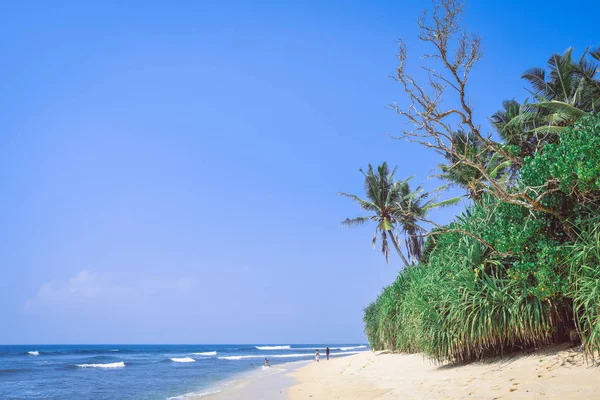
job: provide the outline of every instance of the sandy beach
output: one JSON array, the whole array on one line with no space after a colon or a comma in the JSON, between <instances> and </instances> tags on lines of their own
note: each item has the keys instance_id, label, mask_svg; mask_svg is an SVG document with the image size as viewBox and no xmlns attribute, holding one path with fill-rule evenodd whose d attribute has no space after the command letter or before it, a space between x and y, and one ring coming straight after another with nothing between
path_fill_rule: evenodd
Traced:
<instances>
[{"instance_id":1,"label":"sandy beach","mask_svg":"<svg viewBox=\"0 0 600 400\"><path fill-rule=\"evenodd\" d=\"M462 366L435 365L423 359L422 355L381 354L369 352L306 365L288 374L297 381L288 391L288 400L329 400L334 399L357 400L414 399L556 399L600 399L600 368L595 364L586 361L581 353L565 346L556 346L527 355L519 354L487 360Z\"/></svg>"}]
</instances>

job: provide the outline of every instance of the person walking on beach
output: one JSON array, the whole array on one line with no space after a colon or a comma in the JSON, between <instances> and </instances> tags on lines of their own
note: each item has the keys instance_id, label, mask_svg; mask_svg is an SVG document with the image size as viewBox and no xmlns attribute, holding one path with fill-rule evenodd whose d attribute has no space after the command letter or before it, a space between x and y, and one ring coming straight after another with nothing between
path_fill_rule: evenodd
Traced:
<instances>
[{"instance_id":1,"label":"person walking on beach","mask_svg":"<svg viewBox=\"0 0 600 400\"><path fill-rule=\"evenodd\" d=\"M328 346L326 349L326 359L329 360L330 352L330 350Z\"/></svg>"},{"instance_id":2,"label":"person walking on beach","mask_svg":"<svg viewBox=\"0 0 600 400\"><path fill-rule=\"evenodd\" d=\"M266 367L270 367L270 364L268 359L266 357L265 360L265 365Z\"/></svg>"},{"instance_id":3,"label":"person walking on beach","mask_svg":"<svg viewBox=\"0 0 600 400\"><path fill-rule=\"evenodd\" d=\"M319 351L317 348L316 352L315 357L316 362L319 362Z\"/></svg>"}]
</instances>

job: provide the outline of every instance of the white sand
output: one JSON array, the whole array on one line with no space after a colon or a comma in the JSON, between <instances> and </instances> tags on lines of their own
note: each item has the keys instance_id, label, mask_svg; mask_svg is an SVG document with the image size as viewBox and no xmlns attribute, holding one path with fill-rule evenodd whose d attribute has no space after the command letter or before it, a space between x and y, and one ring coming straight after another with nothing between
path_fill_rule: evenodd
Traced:
<instances>
[{"instance_id":1,"label":"white sand","mask_svg":"<svg viewBox=\"0 0 600 400\"><path fill-rule=\"evenodd\" d=\"M600 399L600 368L590 362L586 363L581 353L561 345L527 355L521 354L479 362L457 367L435 365L425 360L419 355L379 354L368 352L307 365L291 373L298 383L287 390L289 400L330 400L334 399L355 400L419 399L429 400L464 399L558 399L562 400L581 399Z\"/></svg>"}]
</instances>

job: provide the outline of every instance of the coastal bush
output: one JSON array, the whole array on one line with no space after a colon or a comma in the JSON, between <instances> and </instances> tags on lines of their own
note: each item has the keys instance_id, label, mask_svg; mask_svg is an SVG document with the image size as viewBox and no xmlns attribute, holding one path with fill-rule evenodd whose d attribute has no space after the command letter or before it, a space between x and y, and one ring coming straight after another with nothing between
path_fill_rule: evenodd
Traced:
<instances>
[{"instance_id":1,"label":"coastal bush","mask_svg":"<svg viewBox=\"0 0 600 400\"><path fill-rule=\"evenodd\" d=\"M567 128L560 136L560 142L556 144L549 144L544 147L542 152L534 157L525 157L525 163L520 173L522 182L525 186L537 187L551 180L556 181L561 193L570 196L579 196L579 202L586 201L581 196L594 193L600 190L600 120L598 116L589 115L583 118L572 127Z\"/></svg>"},{"instance_id":2,"label":"coastal bush","mask_svg":"<svg viewBox=\"0 0 600 400\"><path fill-rule=\"evenodd\" d=\"M588 225L588 229L580 234L579 240L570 246L569 262L570 268L570 287L569 294L572 299L575 319L578 333L584 347L588 353L593 355L600 352L600 226L597 222L600 218L596 218L593 224Z\"/></svg>"},{"instance_id":3,"label":"coastal bush","mask_svg":"<svg viewBox=\"0 0 600 400\"><path fill-rule=\"evenodd\" d=\"M384 289L378 301L383 307L371 306L370 312L379 312L377 319L380 337L371 341L372 348L408 352L422 352L439 361L463 362L512 349L539 345L551 342L556 334L560 334L566 313L560 301L556 301L544 293L539 297L536 288L541 284L534 273L524 279L511 272L511 264L505 264L507 259L496 254L475 239L457 232L438 236L426 264L403 270L393 284ZM451 225L458 230L470 229L493 243L496 236L500 241L501 236L488 234L495 230L495 224L484 216L488 205L474 205ZM520 224L527 224L527 220L520 220Z\"/></svg>"},{"instance_id":4,"label":"coastal bush","mask_svg":"<svg viewBox=\"0 0 600 400\"><path fill-rule=\"evenodd\" d=\"M600 51L587 51L575 58L571 47L561 54L552 54L545 68L530 68L521 76L531 84L532 102L504 101L502 109L492 116L491 121L495 134L486 133L475 117L466 82L473 67L483 56L480 37L462 28L463 1L449 0L434 3L433 10L419 19L419 39L434 51L421 57L423 70L430 72L428 82L409 75L407 44L400 39L396 77L409 101L407 110L395 104L393 108L408 126L398 137L435 152L443 158L437 177L462 190L472 203L450 223L442 226L407 208L390 207L392 217L405 221L425 223L414 236L420 238L427 236L417 265L408 265L365 311L366 332L373 348L407 352L421 352L438 361L465 362L519 348L531 348L579 336L590 355L600 351L600 119L596 114L600 100L599 65L586 57L600 61ZM407 228L391 220L385 231L390 235ZM441 61L440 65L431 64L432 59Z\"/></svg>"},{"instance_id":5,"label":"coastal bush","mask_svg":"<svg viewBox=\"0 0 600 400\"><path fill-rule=\"evenodd\" d=\"M535 184L535 174L548 173L559 182L569 180L568 186L561 185L559 204L567 195L576 206L570 209L569 220L578 236L574 241L556 216L540 213L484 195L441 231L427 238L422 264L404 269L392 285L386 287L376 301L365 310L366 331L372 348L406 352L421 352L438 361L464 362L521 348L534 347L564 340L575 327L589 353L600 352L600 214L596 198L598 194L595 164L579 160L579 166L569 169L566 165L576 163L577 146L583 146L586 135L594 142L600 135L600 117L590 116L565 132L564 140L557 144L551 144L526 162L521 178L528 184ZM593 146L583 147L586 157L596 157L600 166L600 151ZM578 200L579 195L585 195L585 202Z\"/></svg>"}]
</instances>

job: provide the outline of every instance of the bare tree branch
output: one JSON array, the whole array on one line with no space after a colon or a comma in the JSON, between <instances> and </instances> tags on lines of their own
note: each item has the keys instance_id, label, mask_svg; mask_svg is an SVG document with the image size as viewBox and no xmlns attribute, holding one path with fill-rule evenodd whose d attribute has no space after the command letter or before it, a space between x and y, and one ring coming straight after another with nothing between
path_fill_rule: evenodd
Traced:
<instances>
[{"instance_id":1,"label":"bare tree branch","mask_svg":"<svg viewBox=\"0 0 600 400\"><path fill-rule=\"evenodd\" d=\"M461 25L461 19L464 8L464 0L441 0L433 4L433 11L429 16L426 10L418 20L419 39L433 46L435 53L422 55L422 59L441 64L442 70L436 70L431 64L420 66L427 73L428 81L424 84L418 83L406 70L408 57L406 44L400 39L398 43L398 57L399 63L395 80L400 83L410 102L408 108L402 108L396 104L392 105L397 114L403 117L409 128L403 130L403 134L397 138L422 145L454 161L452 166L465 166L477 172L485 186L484 190L500 201L519 205L533 211L550 214L564 222L564 218L560 211L544 205L543 199L549 194L556 192L556 182L550 181L538 187L526 187L520 188L508 187L501 177L494 176L489 169L487 163L490 154L498 154L502 161L509 161L516 167L522 166L522 160L510 152L507 147L481 132L481 127L474 122L473 109L468 96L467 86L470 74L476 64L482 58L481 38L476 34L465 31ZM461 148L453 139L456 131L464 131L481 143L481 150L474 153ZM454 106L446 106L454 100Z\"/></svg>"}]
</instances>

